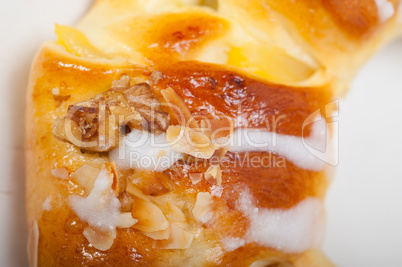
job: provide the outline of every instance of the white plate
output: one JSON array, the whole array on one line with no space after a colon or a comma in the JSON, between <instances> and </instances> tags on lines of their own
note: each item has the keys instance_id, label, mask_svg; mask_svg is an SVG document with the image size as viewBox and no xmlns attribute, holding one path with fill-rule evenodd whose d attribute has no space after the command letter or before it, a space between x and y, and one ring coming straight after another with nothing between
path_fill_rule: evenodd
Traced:
<instances>
[{"instance_id":1,"label":"white plate","mask_svg":"<svg viewBox=\"0 0 402 267\"><path fill-rule=\"evenodd\" d=\"M386 47L366 65L356 79L348 96L341 101L339 121L340 131L340 160L336 176L328 195L328 228L324 249L327 254L337 265L345 267L369 266L401 266L402 260L402 87L402 39ZM1 172L0 185L0 261L2 266L27 266L24 200L24 161L23 157L25 88L28 80L29 65L35 52L43 41L54 38L53 31L55 22L62 24L73 24L87 9L91 1L87 0L2 0L0 4L0 146L0 168Z\"/></svg>"}]
</instances>

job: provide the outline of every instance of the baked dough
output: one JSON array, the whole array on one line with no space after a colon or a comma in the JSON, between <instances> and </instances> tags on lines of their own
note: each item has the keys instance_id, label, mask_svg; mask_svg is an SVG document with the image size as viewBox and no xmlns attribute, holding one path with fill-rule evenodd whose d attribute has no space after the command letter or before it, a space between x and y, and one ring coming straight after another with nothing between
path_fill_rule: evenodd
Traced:
<instances>
[{"instance_id":1,"label":"baked dough","mask_svg":"<svg viewBox=\"0 0 402 267\"><path fill-rule=\"evenodd\" d=\"M325 216L322 202L331 177L331 159L311 154L307 147L314 147L311 143L323 141L322 130L331 138L331 127L326 127L336 109L332 101L343 94L354 74L375 50L394 35L398 1L294 1L254 0L242 1L148 0L97 0L84 18L74 27L56 25L57 40L44 43L33 61L27 97L26 132L26 201L28 224L30 229L29 252L31 266L333 266L319 250ZM140 147L133 141L137 135L166 146L159 148L145 140ZM241 144L236 143L246 132L253 140ZM324 124L311 123L318 116ZM269 140L270 144L262 146L260 140Z\"/></svg>"}]
</instances>

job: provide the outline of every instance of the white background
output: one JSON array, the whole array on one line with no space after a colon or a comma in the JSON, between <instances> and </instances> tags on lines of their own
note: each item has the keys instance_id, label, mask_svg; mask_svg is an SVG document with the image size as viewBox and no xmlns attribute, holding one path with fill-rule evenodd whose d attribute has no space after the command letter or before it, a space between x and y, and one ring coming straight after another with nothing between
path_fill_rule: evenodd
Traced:
<instances>
[{"instance_id":1,"label":"white background","mask_svg":"<svg viewBox=\"0 0 402 267\"><path fill-rule=\"evenodd\" d=\"M328 226L324 249L328 256L340 267L354 267L358 266L375 267L382 266L393 267L402 266L402 40L397 40L386 47L365 66L355 81L346 99L341 101L339 122L340 130L340 162L336 172L336 177L329 191L327 200L328 216ZM24 101L30 63L35 52L43 41L54 38L53 31L55 22L63 24L73 24L85 13L91 1L87 0L0 0L0 265L12 267L26 266L26 239L24 201Z\"/></svg>"}]
</instances>

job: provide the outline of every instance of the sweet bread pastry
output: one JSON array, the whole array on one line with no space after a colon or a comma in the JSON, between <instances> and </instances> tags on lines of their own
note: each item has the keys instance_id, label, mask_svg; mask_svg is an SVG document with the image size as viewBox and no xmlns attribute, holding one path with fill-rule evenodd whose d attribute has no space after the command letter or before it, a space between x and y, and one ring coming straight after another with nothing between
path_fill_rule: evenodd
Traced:
<instances>
[{"instance_id":1,"label":"sweet bread pastry","mask_svg":"<svg viewBox=\"0 0 402 267\"><path fill-rule=\"evenodd\" d=\"M336 108L332 101L344 92L351 78L368 56L395 33L397 1L293 1L255 0L243 1L149 0L98 0L76 27L56 25L57 40L44 43L33 62L27 96L26 133L26 208L30 232L28 248L31 266L322 266L333 266L319 250L325 219L323 200L331 178L330 153L331 117Z\"/></svg>"}]
</instances>

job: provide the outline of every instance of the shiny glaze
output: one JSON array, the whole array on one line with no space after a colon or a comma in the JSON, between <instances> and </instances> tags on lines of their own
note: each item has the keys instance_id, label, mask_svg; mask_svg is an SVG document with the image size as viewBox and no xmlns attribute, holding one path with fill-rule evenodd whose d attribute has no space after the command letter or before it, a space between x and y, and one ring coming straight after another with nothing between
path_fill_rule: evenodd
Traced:
<instances>
[{"instance_id":1,"label":"shiny glaze","mask_svg":"<svg viewBox=\"0 0 402 267\"><path fill-rule=\"evenodd\" d=\"M156 65L165 60L170 61L174 58L183 59L189 54L193 53L207 42L215 38L224 32L227 27L227 23L223 20L216 17L195 13L190 16L187 14L169 14L160 16L153 20L150 28L146 30L144 44L147 45L142 48L144 55Z\"/></svg>"},{"instance_id":2,"label":"shiny glaze","mask_svg":"<svg viewBox=\"0 0 402 267\"><path fill-rule=\"evenodd\" d=\"M235 120L235 127L244 128L263 128L283 134L301 136L304 122L310 114L323 107L332 100L328 88L294 88L257 80L221 67L216 65L191 61L176 63L166 66L161 66L160 69L166 77L156 86L162 89L170 86L182 97L192 113L197 116L210 118L222 116L227 116ZM309 135L309 127L304 134Z\"/></svg>"},{"instance_id":3,"label":"shiny glaze","mask_svg":"<svg viewBox=\"0 0 402 267\"><path fill-rule=\"evenodd\" d=\"M192 163L186 163L182 161L177 162L173 168L165 172L169 175L174 183L179 186L179 190L187 191L190 194L207 191L213 193L218 191L230 209L235 209L239 185L245 186L251 190L256 201L257 206L263 208L290 208L308 196L312 196L323 197L325 187L327 183L321 172L313 172L299 168L290 162L283 159L282 157L264 152L258 152L242 153L236 154L228 152L222 160L221 166L223 179L222 186L218 189L204 180L193 186L188 176L189 173L204 173L207 169L209 165L204 161ZM264 167L258 167L257 165L247 164L249 159L265 161ZM242 162L246 164L241 165Z\"/></svg>"},{"instance_id":4,"label":"shiny glaze","mask_svg":"<svg viewBox=\"0 0 402 267\"><path fill-rule=\"evenodd\" d=\"M70 104L87 99L109 88L112 81L125 73L133 77L150 75L153 68L140 67L127 63L119 63L112 66L107 62L90 63L45 49L38 56L36 63L37 69L32 78L32 91L27 96L33 98L34 102L29 101L27 119L33 121L28 128L27 161L28 176L27 185L27 201L28 218L37 218L41 234L39 246L39 262L43 265L57 265L62 266L85 265L90 266L102 264L108 266L138 264L156 265L159 259L173 257L184 263L190 259L195 251L200 254L207 265L212 265L218 262L223 265L236 261L240 264L246 265L262 255L272 255L288 259L289 257L278 251L253 244L240 248L234 253L227 253L219 249L219 241L226 236L242 236L249 223L235 207L240 187L248 186L259 207L272 208L289 208L308 195L322 197L327 181L322 172L312 172L298 168L287 161L285 168L256 168L236 167L232 165L235 155L230 153L226 154L227 166L222 166L223 176L223 187L218 188L203 181L193 186L186 175L190 171L204 171L208 167L190 163L178 162L173 170L166 173L175 185L171 193L180 195L193 202L197 192L208 191L215 195L215 206L216 220L203 227L205 235L196 240L189 251L169 251L152 249L153 240L132 229L118 230L117 237L111 249L106 252L96 251L81 234L85 226L68 207L66 201L69 194L83 194L74 184L57 179L49 173L53 168L63 166L71 173L85 163L98 166L109 159L93 154L84 154L72 145L58 141L51 135L51 127L55 117L64 114ZM301 135L300 126L308 115L325 104L331 98L324 88L292 88L259 81L216 65L191 62L183 62L159 67L166 77L154 88L156 95L162 87L171 86L181 96L194 114L205 114L210 117L223 114L233 118L242 113L247 118L253 118L248 126L238 122L237 127L264 127L264 120L260 118L275 115L287 115L277 126L278 133ZM52 87L58 87L71 94L71 98L57 108L50 93ZM41 211L42 203L50 195L57 195L51 211ZM149 192L158 196L160 187L144 183L144 191L151 185ZM209 245L215 247L218 251L203 250L207 241ZM264 153L251 153L257 157L262 157ZM242 110L237 110L242 100Z\"/></svg>"}]
</instances>

